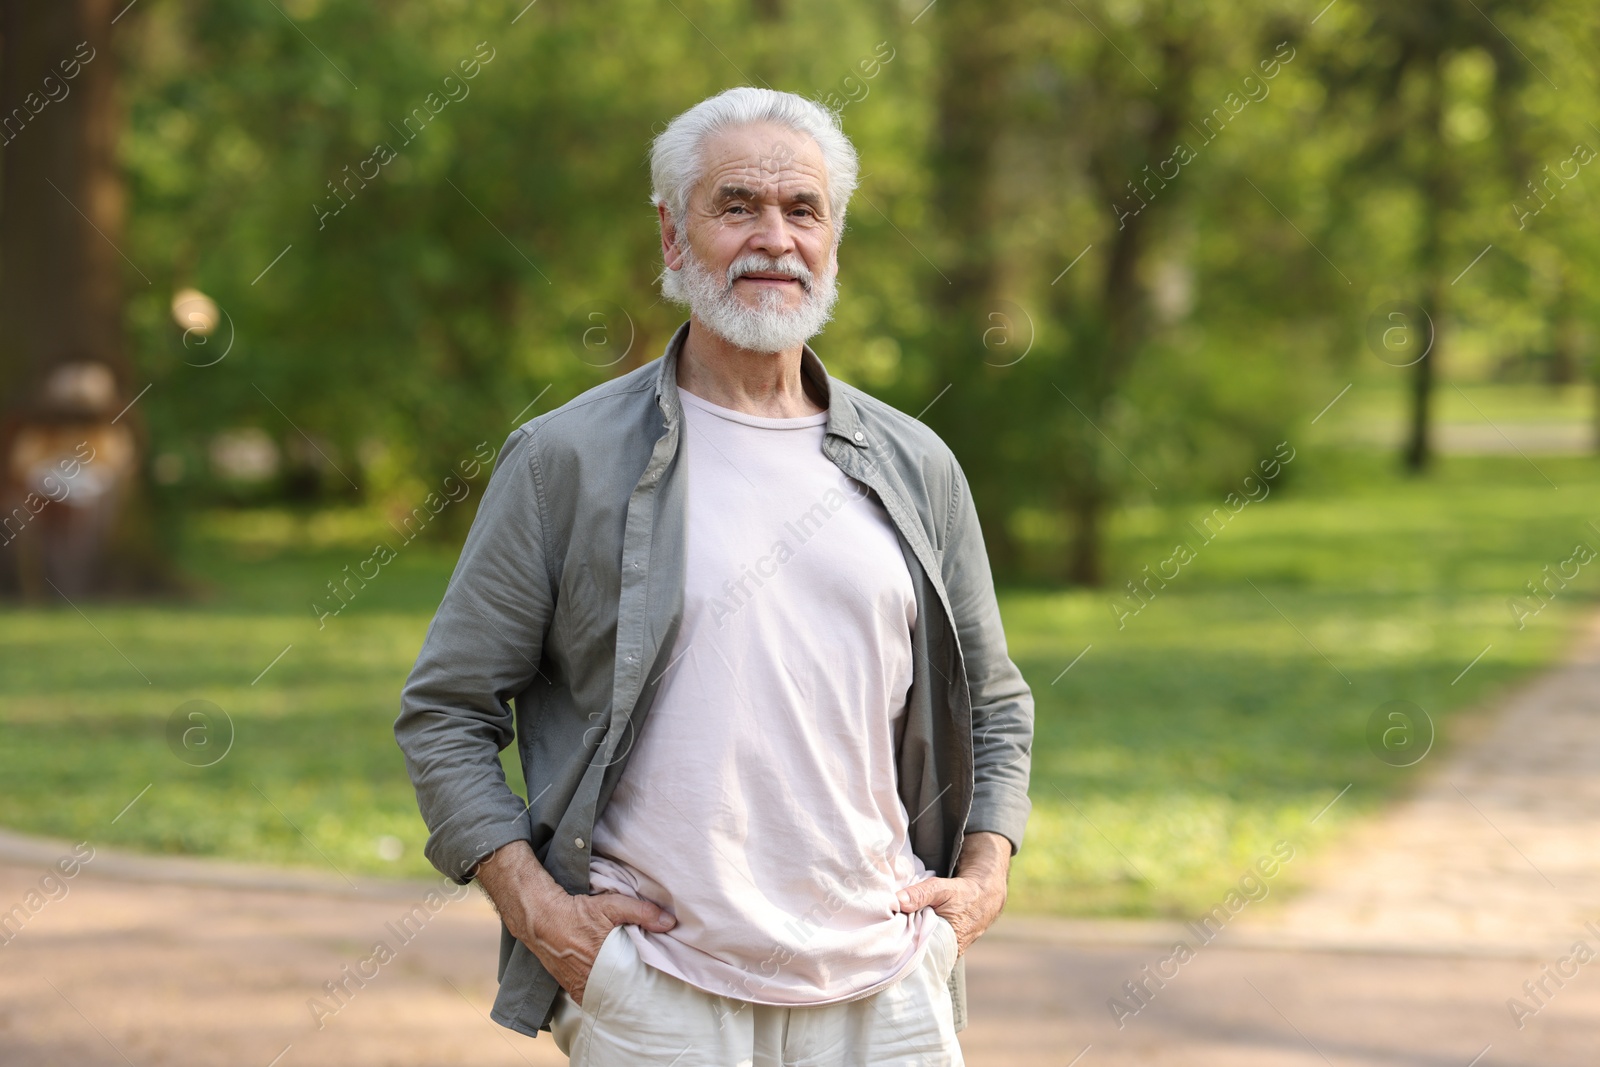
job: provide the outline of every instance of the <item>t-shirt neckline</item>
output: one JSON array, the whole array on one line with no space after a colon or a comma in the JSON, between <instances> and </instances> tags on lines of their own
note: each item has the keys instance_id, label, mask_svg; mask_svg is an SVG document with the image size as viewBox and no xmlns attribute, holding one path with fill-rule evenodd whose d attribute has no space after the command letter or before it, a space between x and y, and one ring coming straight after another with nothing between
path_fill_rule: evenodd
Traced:
<instances>
[{"instance_id":1,"label":"t-shirt neckline","mask_svg":"<svg viewBox=\"0 0 1600 1067\"><path fill-rule=\"evenodd\" d=\"M828 410L811 415L789 418L779 418L754 415L718 405L679 386L679 397L683 402L729 421L765 429L799 429L826 424L828 417Z\"/></svg>"}]
</instances>

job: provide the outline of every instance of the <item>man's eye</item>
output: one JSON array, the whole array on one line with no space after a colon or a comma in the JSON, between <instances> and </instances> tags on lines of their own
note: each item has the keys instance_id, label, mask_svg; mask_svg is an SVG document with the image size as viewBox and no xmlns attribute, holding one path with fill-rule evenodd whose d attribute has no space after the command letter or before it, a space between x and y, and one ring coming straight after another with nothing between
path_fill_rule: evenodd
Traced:
<instances>
[{"instance_id":1,"label":"man's eye","mask_svg":"<svg viewBox=\"0 0 1600 1067\"><path fill-rule=\"evenodd\" d=\"M730 213L744 213L746 210L743 205L730 205L726 210Z\"/></svg>"}]
</instances>

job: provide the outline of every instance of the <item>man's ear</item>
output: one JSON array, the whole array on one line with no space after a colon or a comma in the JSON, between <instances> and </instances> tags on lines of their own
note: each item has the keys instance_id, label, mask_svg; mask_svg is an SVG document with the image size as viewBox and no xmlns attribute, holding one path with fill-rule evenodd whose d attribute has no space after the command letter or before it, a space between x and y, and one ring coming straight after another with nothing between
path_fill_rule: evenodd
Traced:
<instances>
[{"instance_id":1,"label":"man's ear","mask_svg":"<svg viewBox=\"0 0 1600 1067\"><path fill-rule=\"evenodd\" d=\"M657 203L661 232L663 260L669 269L678 270L684 253L680 246L682 236L672 219L666 205Z\"/></svg>"}]
</instances>

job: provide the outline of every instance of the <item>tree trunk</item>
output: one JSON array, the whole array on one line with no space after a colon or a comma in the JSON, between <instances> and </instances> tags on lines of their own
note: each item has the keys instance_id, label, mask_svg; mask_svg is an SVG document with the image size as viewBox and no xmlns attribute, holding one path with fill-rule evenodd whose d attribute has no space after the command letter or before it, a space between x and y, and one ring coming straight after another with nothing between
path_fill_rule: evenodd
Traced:
<instances>
[{"instance_id":1,"label":"tree trunk","mask_svg":"<svg viewBox=\"0 0 1600 1067\"><path fill-rule=\"evenodd\" d=\"M928 398L948 389L928 415L957 456L969 478L987 548L996 572L1013 572L1018 554L1008 524L1013 502L994 413L993 392L1005 386L1004 371L987 364L984 343L996 305L997 272L994 173L997 145L1010 124L1005 87L1015 22L1012 2L1004 0L986 7L970 4L939 5L930 14L937 22L938 51L937 116L929 169L935 180L931 200L945 241L936 254L938 273L929 276L930 306L936 309L930 339L932 361L940 376Z\"/></svg>"},{"instance_id":2,"label":"tree trunk","mask_svg":"<svg viewBox=\"0 0 1600 1067\"><path fill-rule=\"evenodd\" d=\"M1422 474L1432 466L1432 399L1445 326L1447 285L1443 283L1446 215L1452 201L1453 181L1445 148L1442 127L1443 74L1437 54L1424 67L1430 90L1421 128L1428 145L1427 172L1422 183L1424 231L1418 259L1423 289L1423 304L1433 326L1426 354L1413 365L1408 438L1402 456L1404 468L1412 474Z\"/></svg>"},{"instance_id":3,"label":"tree trunk","mask_svg":"<svg viewBox=\"0 0 1600 1067\"><path fill-rule=\"evenodd\" d=\"M1572 279L1572 268L1563 256L1558 262L1558 279L1554 305L1549 313L1552 321L1552 333L1550 359L1546 369L1546 382L1556 388L1576 384L1581 374L1582 322Z\"/></svg>"},{"instance_id":4,"label":"tree trunk","mask_svg":"<svg viewBox=\"0 0 1600 1067\"><path fill-rule=\"evenodd\" d=\"M1082 494L1069 502L1072 528L1067 577L1072 583L1083 586L1097 588L1104 584L1103 537L1102 523L1104 508L1102 499Z\"/></svg>"},{"instance_id":5,"label":"tree trunk","mask_svg":"<svg viewBox=\"0 0 1600 1067\"><path fill-rule=\"evenodd\" d=\"M1074 584L1097 587L1104 583L1104 532L1106 511L1117 503L1117 489L1103 474L1097 457L1104 454L1100 434L1111 414L1110 404L1122 388L1151 330L1145 289L1140 277L1156 215L1167 215L1172 201L1161 197L1146 207L1124 213L1114 205L1136 200L1126 192L1130 184L1129 159L1158 159L1179 139L1183 116L1190 105L1194 43L1181 28L1164 22L1167 33L1160 42L1162 61L1161 89L1141 101L1149 105L1149 123L1130 140L1121 122L1101 127L1107 131L1091 163L1091 173L1102 203L1118 214L1118 226L1107 239L1097 301L1089 308L1074 307L1066 290L1057 290L1051 312L1058 322L1091 322L1075 331L1072 358L1078 395L1062 417L1073 429L1079 458L1062 482L1062 506L1071 524L1066 577ZM1109 64L1114 58L1106 53L1101 57Z\"/></svg>"},{"instance_id":6,"label":"tree trunk","mask_svg":"<svg viewBox=\"0 0 1600 1067\"><path fill-rule=\"evenodd\" d=\"M121 123L111 42L113 0L59 0L45 5L6 0L0 20L0 161L0 345L4 345L0 447L4 468L0 491L0 583L31 598L90 594L143 582L155 571L153 545L138 479L142 436L138 410L123 411L136 397L123 334L122 299L124 193L115 153Z\"/></svg>"},{"instance_id":7,"label":"tree trunk","mask_svg":"<svg viewBox=\"0 0 1600 1067\"><path fill-rule=\"evenodd\" d=\"M1408 436L1403 455L1403 463L1406 470L1414 474L1424 473L1432 464L1432 395L1435 382L1434 367L1438 352L1440 321L1443 315L1442 300L1437 284L1429 284L1428 291L1432 295L1426 298L1426 306L1433 325L1431 337L1432 345L1425 355L1413 365L1410 386L1410 399Z\"/></svg>"}]
</instances>

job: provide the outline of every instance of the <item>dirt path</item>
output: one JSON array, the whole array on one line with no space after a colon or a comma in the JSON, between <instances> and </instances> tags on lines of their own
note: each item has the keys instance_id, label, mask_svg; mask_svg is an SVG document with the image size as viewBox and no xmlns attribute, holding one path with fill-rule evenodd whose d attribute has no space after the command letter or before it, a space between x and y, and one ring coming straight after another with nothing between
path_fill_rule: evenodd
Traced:
<instances>
[{"instance_id":1,"label":"dirt path","mask_svg":"<svg viewBox=\"0 0 1600 1067\"><path fill-rule=\"evenodd\" d=\"M1275 935L1308 946L1407 948L1456 952L1558 954L1583 937L1600 953L1600 622L1587 631L1565 664L1514 693L1481 739L1435 769L1420 792L1329 854L1315 860L1313 887L1267 921L1241 930L1241 935Z\"/></svg>"},{"instance_id":2,"label":"dirt path","mask_svg":"<svg viewBox=\"0 0 1600 1067\"><path fill-rule=\"evenodd\" d=\"M477 893L445 906L402 947L390 927L423 899L421 893L372 897L123 881L86 872L73 881L70 895L41 909L0 953L0 1063L22 1067L270 1067L401 1067L557 1065L565 1062L547 1037L532 1041L488 1021L498 925ZM1600 976L1575 979L1522 1033L1510 1026L1502 1001L1539 970L1537 959L1323 953L1232 948L1221 941L1202 950L1118 1029L1106 1001L1169 951L1161 926L1114 928L1013 921L975 947L969 963L973 1021L962 1041L973 1067L1064 1067L1082 1052L1076 1067L1309 1067L1406 1064L1464 1067L1487 1045L1493 1046L1478 1066L1575 1067L1592 1064L1600 1041ZM397 947L396 956L319 1027L308 1000L325 997L322 985L369 956L379 938ZM37 867L0 866L0 899L19 901L40 875Z\"/></svg>"},{"instance_id":3,"label":"dirt path","mask_svg":"<svg viewBox=\"0 0 1600 1067\"><path fill-rule=\"evenodd\" d=\"M498 922L475 888L429 915L424 885L405 893L367 896L135 882L95 873L93 863L71 882L69 895L42 908L0 953L0 1063L22 1065L245 1065L286 1067L466 1064L565 1064L549 1040L532 1041L488 1021L498 944ZM0 901L21 900L39 879L43 867L0 866ZM340 1001L325 995L324 982L344 980L346 967L374 976ZM428 922L404 929L406 944L390 929L421 903ZM395 958L379 967L367 962L380 939L393 948ZM314 1012L313 998L337 1013Z\"/></svg>"}]
</instances>

